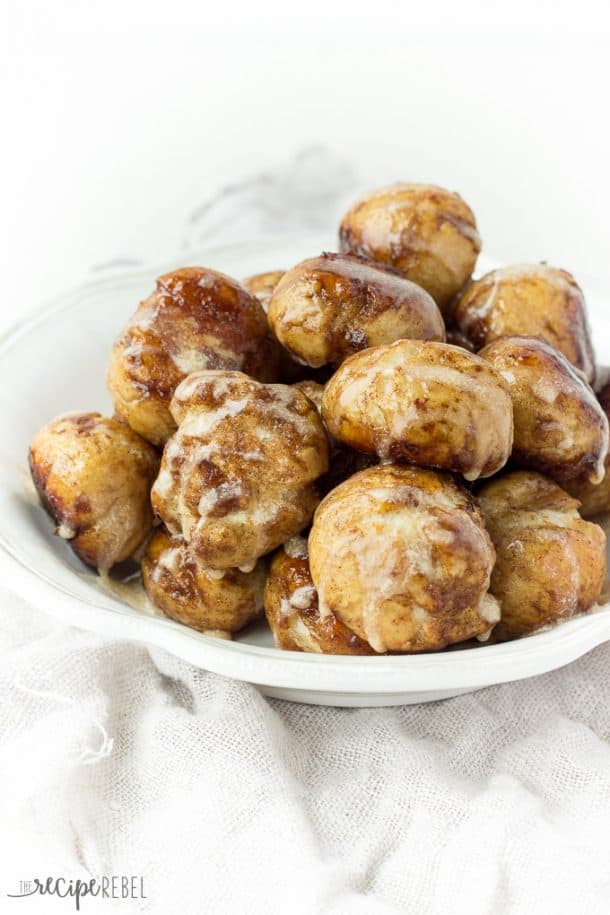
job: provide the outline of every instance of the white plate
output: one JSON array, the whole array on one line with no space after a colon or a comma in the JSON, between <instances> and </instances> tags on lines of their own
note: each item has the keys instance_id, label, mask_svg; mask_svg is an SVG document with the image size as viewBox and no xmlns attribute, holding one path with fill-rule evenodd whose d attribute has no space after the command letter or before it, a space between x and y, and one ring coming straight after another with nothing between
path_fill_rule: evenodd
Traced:
<instances>
[{"instance_id":1,"label":"white plate","mask_svg":"<svg viewBox=\"0 0 610 915\"><path fill-rule=\"evenodd\" d=\"M149 292L157 275L184 262L183 254L163 266L106 276L64 295L4 335L0 343L0 405L4 433L0 442L0 565L11 585L39 607L71 624L110 635L157 645L200 667L257 685L267 695L305 702L347 706L391 705L436 700L494 684L532 676L567 664L610 637L610 606L520 641L425 655L382 657L331 657L276 650L264 623L251 627L232 642L207 637L147 610L138 610L100 587L97 576L79 563L64 542L52 535L51 522L33 497L28 481L26 455L28 443L39 428L56 414L73 410L111 411L110 401L103 384L110 346L139 300ZM288 267L305 257L335 247L332 237L286 235L215 249L187 253L187 263L211 266L239 278L258 271ZM588 289L595 340L610 341L610 322L603 317L602 298ZM600 361L610 362L609 350L599 352ZM482 257L479 270L487 270L492 264Z\"/></svg>"}]
</instances>

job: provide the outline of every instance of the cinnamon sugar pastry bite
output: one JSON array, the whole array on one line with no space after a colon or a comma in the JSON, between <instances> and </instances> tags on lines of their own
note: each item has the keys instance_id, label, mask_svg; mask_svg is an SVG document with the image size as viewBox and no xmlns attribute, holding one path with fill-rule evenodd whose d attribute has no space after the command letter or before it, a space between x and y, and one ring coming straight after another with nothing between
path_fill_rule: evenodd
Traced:
<instances>
[{"instance_id":1,"label":"cinnamon sugar pastry bite","mask_svg":"<svg viewBox=\"0 0 610 915\"><path fill-rule=\"evenodd\" d=\"M34 438L29 448L29 462L32 478L43 505L56 523L56 533L67 540L75 553L83 562L103 572L130 557L149 534L153 518L150 503L150 490L158 470L159 458L154 448L140 437L124 422L90 412L65 414L48 423Z\"/></svg>"},{"instance_id":2,"label":"cinnamon sugar pastry bite","mask_svg":"<svg viewBox=\"0 0 610 915\"><path fill-rule=\"evenodd\" d=\"M522 466L548 474L559 482L580 478L594 484L600 483L605 475L605 463L609 442L608 419L589 385L561 353L540 338L516 336L499 338L482 349L479 354L499 372L507 384L513 405L514 433L513 460Z\"/></svg>"},{"instance_id":3,"label":"cinnamon sugar pastry bite","mask_svg":"<svg viewBox=\"0 0 610 915\"><path fill-rule=\"evenodd\" d=\"M451 475L418 468L386 464L357 473L330 493L317 509L309 538L310 575L317 590L320 615L332 614L377 652L439 650L452 643L487 634L500 617L498 602L487 594L495 557L494 549L473 497Z\"/></svg>"},{"instance_id":4,"label":"cinnamon sugar pastry bite","mask_svg":"<svg viewBox=\"0 0 610 915\"><path fill-rule=\"evenodd\" d=\"M501 603L502 617L494 631L494 638L500 640L513 639L530 633L543 626L563 620L590 609L601 593L606 573L605 533L598 525L582 520L578 512L578 502L559 487L557 483L537 473L523 471L508 474L486 484L478 491L478 500L484 520L495 546L497 557L492 575L490 590Z\"/></svg>"},{"instance_id":5,"label":"cinnamon sugar pastry bite","mask_svg":"<svg viewBox=\"0 0 610 915\"><path fill-rule=\"evenodd\" d=\"M315 481L328 470L328 443L322 422L312 402L298 390L289 386L262 384L238 372L205 371L191 375L177 387L170 411L178 428L165 447L160 472L152 491L153 508L172 534L184 536L194 556L205 568L224 569L234 567L250 570L259 558L307 526L319 499Z\"/></svg>"},{"instance_id":6,"label":"cinnamon sugar pastry bite","mask_svg":"<svg viewBox=\"0 0 610 915\"><path fill-rule=\"evenodd\" d=\"M268 317L275 336L296 360L314 368L329 364L338 365L349 355L369 347L403 338L444 340L445 334L443 319L433 299L421 288L387 267L358 257L329 253L304 261L284 274L274 291L269 304Z\"/></svg>"},{"instance_id":7,"label":"cinnamon sugar pastry bite","mask_svg":"<svg viewBox=\"0 0 610 915\"><path fill-rule=\"evenodd\" d=\"M154 532L147 544L141 565L143 583L150 600L167 616L199 631L208 632L215 630L232 633L236 632L262 614L265 567L260 561L252 571L245 573L233 568L220 572L202 567L182 537L172 537L163 526Z\"/></svg>"},{"instance_id":8,"label":"cinnamon sugar pastry bite","mask_svg":"<svg viewBox=\"0 0 610 915\"><path fill-rule=\"evenodd\" d=\"M221 273L206 268L192 267L175 270L159 278L154 293L141 303L113 348L107 376L107 382L116 410L136 432L157 446L162 445L176 428L169 407L175 388L187 376L195 371L224 369L238 370L264 381L275 381L277 369L276 346L270 335L261 303L235 281Z\"/></svg>"},{"instance_id":9,"label":"cinnamon sugar pastry bite","mask_svg":"<svg viewBox=\"0 0 610 915\"><path fill-rule=\"evenodd\" d=\"M390 345L371 348L346 360L326 385L322 402L322 415L330 434L342 442L364 452L377 454L381 458L440 468L460 473L469 480L492 475L502 468L510 455L513 437L512 406L506 383L489 363L461 348L442 343L402 340Z\"/></svg>"},{"instance_id":10,"label":"cinnamon sugar pastry bite","mask_svg":"<svg viewBox=\"0 0 610 915\"><path fill-rule=\"evenodd\" d=\"M452 300L469 279L481 247L475 219L471 209L458 194L433 185L406 183L397 183L391 186L370 193L358 200L343 217L339 232L340 247L342 251L365 256L398 268L403 275L428 291L445 314L449 312Z\"/></svg>"},{"instance_id":11,"label":"cinnamon sugar pastry bite","mask_svg":"<svg viewBox=\"0 0 610 915\"><path fill-rule=\"evenodd\" d=\"M502 336L529 335L541 337L561 352L591 383L594 373L594 355L586 315L583 293L572 276L566 271L542 263L515 265L494 270L469 285L456 304L454 317L463 333L479 348Z\"/></svg>"},{"instance_id":12,"label":"cinnamon sugar pastry bite","mask_svg":"<svg viewBox=\"0 0 610 915\"><path fill-rule=\"evenodd\" d=\"M294 537L278 550L271 563L264 594L265 613L277 647L285 650L342 655L371 655L375 653L368 643L361 639L347 627L332 613L320 611L316 589L312 581L309 566L306 540L301 537Z\"/></svg>"}]
</instances>

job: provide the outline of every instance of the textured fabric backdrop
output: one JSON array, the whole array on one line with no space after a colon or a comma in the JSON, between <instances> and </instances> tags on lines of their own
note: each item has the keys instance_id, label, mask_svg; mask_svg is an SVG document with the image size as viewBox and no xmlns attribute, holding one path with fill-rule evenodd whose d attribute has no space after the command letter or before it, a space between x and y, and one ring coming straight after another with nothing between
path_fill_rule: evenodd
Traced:
<instances>
[{"instance_id":1,"label":"textured fabric backdrop","mask_svg":"<svg viewBox=\"0 0 610 915\"><path fill-rule=\"evenodd\" d=\"M0 785L2 814L1 911L74 912L71 900L6 899L22 880L49 875L86 879L91 874L143 875L146 900L118 902L84 899L81 912L220 913L346 913L356 915L409 912L419 915L579 913L606 915L610 910L610 645L603 646L561 671L434 704L375 710L324 709L265 699L252 687L197 670L161 651L118 642L62 625L6 590L0 591ZM231 238L236 222L242 237L261 227L327 226L354 181L349 168L312 149L282 171L228 190L195 211L186 234L191 243ZM310 176L316 176L317 196L309 194Z\"/></svg>"}]
</instances>

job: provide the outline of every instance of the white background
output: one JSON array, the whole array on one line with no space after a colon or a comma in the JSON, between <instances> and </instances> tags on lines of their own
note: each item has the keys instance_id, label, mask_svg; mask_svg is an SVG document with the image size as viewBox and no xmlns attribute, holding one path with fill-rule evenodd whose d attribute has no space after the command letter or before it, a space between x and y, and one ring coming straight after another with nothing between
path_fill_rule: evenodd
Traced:
<instances>
[{"instance_id":1,"label":"white background","mask_svg":"<svg viewBox=\"0 0 610 915\"><path fill-rule=\"evenodd\" d=\"M3 313L10 319L79 281L91 267L119 258L167 261L180 253L188 217L220 187L283 164L304 148L322 144L348 164L364 187L396 179L430 180L460 191L475 209L487 253L506 261L545 258L576 273L604 280L608 255L607 217L610 212L608 102L608 31L602 2L420 3L398 2L205 3L185 2L16 2L3 3L0 54L2 118L0 215Z\"/></svg>"}]
</instances>

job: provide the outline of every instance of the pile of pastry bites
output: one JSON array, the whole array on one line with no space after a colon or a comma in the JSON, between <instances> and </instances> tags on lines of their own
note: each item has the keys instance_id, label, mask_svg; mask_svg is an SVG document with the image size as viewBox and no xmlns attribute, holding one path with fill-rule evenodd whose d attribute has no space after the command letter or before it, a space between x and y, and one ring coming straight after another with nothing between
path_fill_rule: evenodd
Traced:
<instances>
[{"instance_id":1,"label":"pile of pastry bites","mask_svg":"<svg viewBox=\"0 0 610 915\"><path fill-rule=\"evenodd\" d=\"M581 290L570 273L543 263L511 266L471 279L481 244L472 210L459 196L434 185L398 184L358 199L340 222L338 253L322 253L293 266L238 281L207 267L183 267L158 278L154 291L137 307L111 352L107 380L116 414L110 419L93 412L63 415L49 423L30 444L30 469L42 501L79 558L103 573L132 556L139 562L148 598L167 616L198 630L228 636L265 613L278 648L314 652L361 655L439 650L459 642L513 639L588 610L598 602L605 579L605 534L593 518L610 508L609 437L610 384L595 362Z\"/></svg>"}]
</instances>

